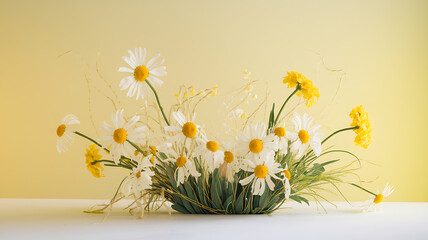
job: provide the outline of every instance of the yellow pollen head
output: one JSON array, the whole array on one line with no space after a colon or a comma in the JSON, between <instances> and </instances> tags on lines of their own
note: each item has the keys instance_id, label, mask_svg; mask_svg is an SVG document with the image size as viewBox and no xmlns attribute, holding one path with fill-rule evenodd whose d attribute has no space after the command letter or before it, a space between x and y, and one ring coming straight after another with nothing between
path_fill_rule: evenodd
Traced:
<instances>
[{"instance_id":1,"label":"yellow pollen head","mask_svg":"<svg viewBox=\"0 0 428 240\"><path fill-rule=\"evenodd\" d=\"M146 67L141 65L141 66L136 67L134 71L134 77L137 81L141 81L142 82L146 80L149 75L149 71Z\"/></svg>"},{"instance_id":2,"label":"yellow pollen head","mask_svg":"<svg viewBox=\"0 0 428 240\"><path fill-rule=\"evenodd\" d=\"M234 161L234 157L233 153L229 151L225 151L224 154L224 161L228 163L230 163Z\"/></svg>"},{"instance_id":3,"label":"yellow pollen head","mask_svg":"<svg viewBox=\"0 0 428 240\"><path fill-rule=\"evenodd\" d=\"M150 159L150 161L153 165L154 164L155 158L153 155Z\"/></svg>"},{"instance_id":4,"label":"yellow pollen head","mask_svg":"<svg viewBox=\"0 0 428 240\"><path fill-rule=\"evenodd\" d=\"M59 125L56 132L58 137L62 137L65 132L66 128L66 125L65 124L61 124L60 127Z\"/></svg>"},{"instance_id":5,"label":"yellow pollen head","mask_svg":"<svg viewBox=\"0 0 428 240\"><path fill-rule=\"evenodd\" d=\"M307 131L302 129L303 130L300 130L298 134L299 138L300 139L303 144L304 142L304 144L308 142L310 137L308 132Z\"/></svg>"},{"instance_id":6,"label":"yellow pollen head","mask_svg":"<svg viewBox=\"0 0 428 240\"><path fill-rule=\"evenodd\" d=\"M184 157L178 157L176 161L176 165L179 167L183 167L187 161L188 160Z\"/></svg>"},{"instance_id":7,"label":"yellow pollen head","mask_svg":"<svg viewBox=\"0 0 428 240\"><path fill-rule=\"evenodd\" d=\"M150 150L153 155L156 155L157 151L157 148L154 146L149 146Z\"/></svg>"},{"instance_id":8,"label":"yellow pollen head","mask_svg":"<svg viewBox=\"0 0 428 240\"><path fill-rule=\"evenodd\" d=\"M253 139L249 144L249 148L251 152L256 154L261 152L263 149L263 142L259 139Z\"/></svg>"},{"instance_id":9,"label":"yellow pollen head","mask_svg":"<svg viewBox=\"0 0 428 240\"><path fill-rule=\"evenodd\" d=\"M258 165L258 167L257 165L254 171L256 177L264 179L267 175L268 174L268 170L266 166L262 165Z\"/></svg>"},{"instance_id":10,"label":"yellow pollen head","mask_svg":"<svg viewBox=\"0 0 428 240\"><path fill-rule=\"evenodd\" d=\"M285 137L285 132L286 134L285 128L281 127L277 127L276 129L275 127L274 133L276 136L281 137Z\"/></svg>"},{"instance_id":11,"label":"yellow pollen head","mask_svg":"<svg viewBox=\"0 0 428 240\"><path fill-rule=\"evenodd\" d=\"M378 194L375 198L373 202L376 204L380 204L378 203L382 202L383 198L384 198L382 194Z\"/></svg>"},{"instance_id":12,"label":"yellow pollen head","mask_svg":"<svg viewBox=\"0 0 428 240\"><path fill-rule=\"evenodd\" d=\"M137 150L134 151L134 156L137 156L139 153L139 151Z\"/></svg>"},{"instance_id":13,"label":"yellow pollen head","mask_svg":"<svg viewBox=\"0 0 428 240\"><path fill-rule=\"evenodd\" d=\"M283 172L286 178L290 180L291 176L291 174L288 170L284 170Z\"/></svg>"},{"instance_id":14,"label":"yellow pollen head","mask_svg":"<svg viewBox=\"0 0 428 240\"><path fill-rule=\"evenodd\" d=\"M134 175L138 178L142 177L141 176L141 172L140 171L138 172Z\"/></svg>"},{"instance_id":15,"label":"yellow pollen head","mask_svg":"<svg viewBox=\"0 0 428 240\"><path fill-rule=\"evenodd\" d=\"M206 144L207 149L211 151L211 152L215 152L218 151L219 147L217 143L214 141L208 141Z\"/></svg>"},{"instance_id":16,"label":"yellow pollen head","mask_svg":"<svg viewBox=\"0 0 428 240\"><path fill-rule=\"evenodd\" d=\"M122 129L124 128L118 128L120 129L116 129L113 134L113 138L115 142L121 144L125 142L127 138L127 134L126 130Z\"/></svg>"},{"instance_id":17,"label":"yellow pollen head","mask_svg":"<svg viewBox=\"0 0 428 240\"><path fill-rule=\"evenodd\" d=\"M184 135L185 136L189 138L193 138L196 134L197 132L197 128L195 124L191 122L188 122L184 124L182 128L182 132Z\"/></svg>"}]
</instances>

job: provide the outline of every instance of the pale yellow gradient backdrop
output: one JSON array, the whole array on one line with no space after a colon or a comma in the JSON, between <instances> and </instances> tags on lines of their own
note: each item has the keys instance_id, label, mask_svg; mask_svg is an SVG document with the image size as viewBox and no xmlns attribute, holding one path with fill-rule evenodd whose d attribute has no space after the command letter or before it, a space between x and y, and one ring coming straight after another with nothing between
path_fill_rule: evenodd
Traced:
<instances>
[{"instance_id":1,"label":"pale yellow gradient backdrop","mask_svg":"<svg viewBox=\"0 0 428 240\"><path fill-rule=\"evenodd\" d=\"M379 164L375 166L364 161L360 175L364 180L377 181L364 185L374 191L389 182L397 188L388 201L428 201L427 182L427 145L428 29L428 1L154 1L1 1L0 5L0 107L1 111L0 130L0 197L13 198L109 198L126 172L120 169L105 169L106 178L96 179L86 170L83 157L87 141L79 138L68 153L58 154L55 147L56 139L55 130L63 116L69 113L77 115L81 121L80 130L96 137L96 132L89 119L88 90L85 75L105 94L112 94L94 71L97 61L102 72L125 104L137 104L134 100L126 99L125 92L119 90L118 84L123 74L117 72L118 67L126 65L121 58L130 48L146 47L150 56L159 52L166 60L168 76L164 78L165 84L158 91L163 103L166 107L175 101L173 95L181 84L192 85L199 89L219 85L219 99L210 99L199 112L199 120L213 131L221 131L222 121L215 109L222 107L221 96L242 85L241 70L247 67L259 80L268 82L270 90L269 105L272 101L281 102L290 92L281 82L287 70L298 70L314 81L320 89L321 99L310 111L324 127L325 134L340 127L347 127L350 122L348 115L353 107L363 103L369 112L373 128L373 144L366 150L353 146L353 132L346 133L331 141L337 147L349 149L364 159ZM99 126L108 119L114 108L104 97L92 89L92 102L95 125ZM338 84L338 75L326 72L320 63L321 55L328 67L347 71L336 100L332 101ZM368 194L348 186L343 186L344 192L352 201L364 200ZM297 110L302 113L308 109L303 106ZM58 57L71 49L75 52ZM320 114L327 105L327 112ZM333 196L332 201L341 199Z\"/></svg>"}]
</instances>

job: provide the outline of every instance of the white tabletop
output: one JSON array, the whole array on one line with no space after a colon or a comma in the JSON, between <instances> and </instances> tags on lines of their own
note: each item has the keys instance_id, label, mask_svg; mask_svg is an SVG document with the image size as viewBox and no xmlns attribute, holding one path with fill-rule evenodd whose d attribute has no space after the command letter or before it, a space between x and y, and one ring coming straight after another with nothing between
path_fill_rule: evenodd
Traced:
<instances>
[{"instance_id":1,"label":"white tabletop","mask_svg":"<svg viewBox=\"0 0 428 240\"><path fill-rule=\"evenodd\" d=\"M266 215L230 215L226 216L210 215L187 215L174 212L170 215L165 211L145 214L143 219L138 219L123 209L127 202L123 202L116 205L109 217L105 219L103 214L88 214L82 212L93 205L107 202L100 200L15 199L0 199L0 239L151 239L217 239L268 239L272 237L281 237L276 239L386 239L428 239L428 203L384 203L383 210L375 213L362 213L355 207L343 202L336 203L339 208L326 204L327 215L322 210L318 211L315 206L309 207L290 202L286 209L281 209L270 216ZM353 203L356 207L361 203Z\"/></svg>"}]
</instances>

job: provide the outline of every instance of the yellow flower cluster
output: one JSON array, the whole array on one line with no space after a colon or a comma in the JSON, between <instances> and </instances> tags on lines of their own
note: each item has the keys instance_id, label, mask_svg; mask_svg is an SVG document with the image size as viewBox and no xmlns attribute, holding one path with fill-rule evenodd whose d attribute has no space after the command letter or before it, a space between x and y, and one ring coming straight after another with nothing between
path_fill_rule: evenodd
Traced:
<instances>
[{"instance_id":1,"label":"yellow flower cluster","mask_svg":"<svg viewBox=\"0 0 428 240\"><path fill-rule=\"evenodd\" d=\"M354 129L354 131L357 135L354 141L355 145L360 146L364 148L366 148L371 144L372 140L371 135L372 129L368 118L368 114L365 110L365 108L361 105L352 110L350 114L350 116L353 120L351 124L352 127L359 127L358 129Z\"/></svg>"},{"instance_id":2,"label":"yellow flower cluster","mask_svg":"<svg viewBox=\"0 0 428 240\"><path fill-rule=\"evenodd\" d=\"M288 84L287 86L288 88L292 88L297 87L298 83L300 85L300 89L297 93L297 96L303 96L304 99L308 100L306 103L307 106L310 107L313 105L320 96L319 91L319 89L314 86L313 85L312 81L307 78L302 74L298 72L294 71L290 71L292 72L287 72L287 76L284 77L283 82L284 84Z\"/></svg>"},{"instance_id":3,"label":"yellow flower cluster","mask_svg":"<svg viewBox=\"0 0 428 240\"><path fill-rule=\"evenodd\" d=\"M95 161L101 160L102 156L102 155L99 154L100 149L97 149L95 145L96 144L93 144L86 149L86 155L85 153L86 160L86 164L88 169L92 174L93 176L97 178L104 177L104 176L102 173L104 169L102 165L98 162L94 164L91 164Z\"/></svg>"}]
</instances>

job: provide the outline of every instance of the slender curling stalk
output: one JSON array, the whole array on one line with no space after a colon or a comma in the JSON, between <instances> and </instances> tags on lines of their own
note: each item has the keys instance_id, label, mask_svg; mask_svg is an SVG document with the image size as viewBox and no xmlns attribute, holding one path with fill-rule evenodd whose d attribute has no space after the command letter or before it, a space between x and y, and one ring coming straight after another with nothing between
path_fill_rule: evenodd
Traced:
<instances>
[{"instance_id":1,"label":"slender curling stalk","mask_svg":"<svg viewBox=\"0 0 428 240\"><path fill-rule=\"evenodd\" d=\"M336 131L328 136L328 137L324 139L321 143L322 144L328 140L330 138L336 134L341 132L350 130L354 130L359 128L359 126L355 126L355 127L344 128Z\"/></svg>"},{"instance_id":2,"label":"slender curling stalk","mask_svg":"<svg viewBox=\"0 0 428 240\"><path fill-rule=\"evenodd\" d=\"M162 106L160 103L160 101L156 91L151 84L147 81L145 81L151 89L155 95L159 108L162 114L164 119L168 126L170 125L168 120L167 119Z\"/></svg>"},{"instance_id":3,"label":"slender curling stalk","mask_svg":"<svg viewBox=\"0 0 428 240\"><path fill-rule=\"evenodd\" d=\"M294 94L296 94L300 89L301 91L301 87L300 83L298 83L295 89L288 97L284 102L279 111L274 121L274 126L275 126L280 116L280 115L284 108L286 104L291 98Z\"/></svg>"}]
</instances>

